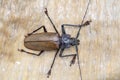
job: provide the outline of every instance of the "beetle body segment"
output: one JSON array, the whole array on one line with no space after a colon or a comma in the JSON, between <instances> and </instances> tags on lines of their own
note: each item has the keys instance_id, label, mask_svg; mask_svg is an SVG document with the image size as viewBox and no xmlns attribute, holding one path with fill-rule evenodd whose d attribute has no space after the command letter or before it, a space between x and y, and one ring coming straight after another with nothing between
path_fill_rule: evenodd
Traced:
<instances>
[{"instance_id":1,"label":"beetle body segment","mask_svg":"<svg viewBox=\"0 0 120 80\"><path fill-rule=\"evenodd\" d=\"M60 45L59 41L59 37L57 33L48 32L46 33L39 33L33 34L29 36L27 36L24 40L24 46L29 49L37 51L46 50L44 51L55 50L59 48L59 43Z\"/></svg>"}]
</instances>

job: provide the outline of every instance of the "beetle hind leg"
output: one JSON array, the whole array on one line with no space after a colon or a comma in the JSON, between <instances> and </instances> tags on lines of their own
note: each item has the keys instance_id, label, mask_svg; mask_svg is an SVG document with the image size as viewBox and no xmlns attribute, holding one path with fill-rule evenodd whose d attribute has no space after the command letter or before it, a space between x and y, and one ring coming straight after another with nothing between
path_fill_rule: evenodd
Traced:
<instances>
[{"instance_id":1,"label":"beetle hind leg","mask_svg":"<svg viewBox=\"0 0 120 80\"><path fill-rule=\"evenodd\" d=\"M53 60L50 68L47 74L47 77L48 79L51 74L51 71L53 67L54 63L56 59L56 57L59 51L59 48L56 52Z\"/></svg>"},{"instance_id":2,"label":"beetle hind leg","mask_svg":"<svg viewBox=\"0 0 120 80\"><path fill-rule=\"evenodd\" d=\"M39 56L45 51L43 50L39 52L41 53L38 54L26 51L23 49L18 49L18 51L22 52L33 55Z\"/></svg>"},{"instance_id":3,"label":"beetle hind leg","mask_svg":"<svg viewBox=\"0 0 120 80\"><path fill-rule=\"evenodd\" d=\"M74 64L75 63L76 55L77 54L73 54L65 55L63 54L64 48L62 48L59 55L61 57L73 57L70 63L70 65L71 67L73 63Z\"/></svg>"},{"instance_id":4,"label":"beetle hind leg","mask_svg":"<svg viewBox=\"0 0 120 80\"><path fill-rule=\"evenodd\" d=\"M42 26L41 26L35 30L30 33L28 33L25 37L29 36L33 34L42 28L43 28L44 32L47 32L47 30L44 25Z\"/></svg>"}]
</instances>

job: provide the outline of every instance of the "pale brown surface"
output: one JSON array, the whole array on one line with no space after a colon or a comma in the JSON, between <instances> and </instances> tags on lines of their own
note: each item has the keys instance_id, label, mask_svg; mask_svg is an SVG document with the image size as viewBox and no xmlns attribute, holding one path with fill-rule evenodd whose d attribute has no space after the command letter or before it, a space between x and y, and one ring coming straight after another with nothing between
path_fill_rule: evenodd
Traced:
<instances>
[{"instance_id":1,"label":"pale brown surface","mask_svg":"<svg viewBox=\"0 0 120 80\"><path fill-rule=\"evenodd\" d=\"M28 51L32 51L27 49L26 49L23 44L24 38L25 35L30 32L42 25L45 25L48 31L53 32L54 30L52 26L43 12L45 7L47 7L49 12L50 16L57 27L60 33L61 31L61 26L63 23L78 24L80 23L84 14L88 0L0 0L0 80L80 80L77 62L71 67L69 67L70 62L71 58L61 58L57 57L55 64L52 71L51 77L48 79L46 77L47 72L49 69L52 62L55 51L46 52L40 56L34 56L23 53L17 51L18 48L23 48ZM90 20L91 18L92 22L91 25L86 27L82 28L80 37L79 38L81 41L79 47L79 53L81 64L82 74L83 80L120 80L120 49L119 51L120 43L120 8L120 0L92 0L90 4L88 12L86 17L85 20ZM67 32L74 36L76 35L76 32L78 28L66 28ZM72 48L65 51L65 55L66 54L76 53L75 52L74 48ZM38 53L40 52L35 52Z\"/></svg>"}]
</instances>

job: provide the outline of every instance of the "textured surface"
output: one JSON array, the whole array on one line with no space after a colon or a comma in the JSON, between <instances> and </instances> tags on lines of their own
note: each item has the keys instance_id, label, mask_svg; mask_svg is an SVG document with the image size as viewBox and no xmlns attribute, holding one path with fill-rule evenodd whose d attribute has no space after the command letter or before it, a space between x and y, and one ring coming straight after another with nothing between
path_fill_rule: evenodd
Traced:
<instances>
[{"instance_id":1,"label":"textured surface","mask_svg":"<svg viewBox=\"0 0 120 80\"><path fill-rule=\"evenodd\" d=\"M77 63L71 67L69 67L70 62L71 58L61 58L57 57L51 76L49 79L46 78L46 74L49 69L52 62L55 51L46 52L40 56L34 56L23 53L17 51L18 48L24 48L25 50L32 51L27 49L23 46L24 35L25 35L30 32L42 25L45 25L48 31L53 32L54 30L51 26L51 25L44 13L44 8L47 7L49 12L49 14L52 19L57 27L60 33L61 31L61 24L66 23L75 24L79 24L81 21L85 11L88 0L0 0L0 80L54 80L80 80L79 76L78 67ZM90 26L85 27L81 29L81 34L79 38L81 40L81 44L79 46L79 53L81 64L82 74L83 80L120 80L120 49L119 51L120 43L120 4L119 6L120 0L91 0L91 1L87 15L85 19L86 20L92 20L92 22ZM77 28L66 28L67 32L74 36L76 35ZM74 47L65 51L65 54L75 53ZM38 53L40 52L35 52Z\"/></svg>"}]
</instances>

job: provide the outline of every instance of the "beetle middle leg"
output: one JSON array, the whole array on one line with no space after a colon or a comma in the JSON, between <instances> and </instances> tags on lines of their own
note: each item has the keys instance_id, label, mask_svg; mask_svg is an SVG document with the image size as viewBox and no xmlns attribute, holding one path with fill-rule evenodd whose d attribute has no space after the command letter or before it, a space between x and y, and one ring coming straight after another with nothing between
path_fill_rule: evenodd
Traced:
<instances>
[{"instance_id":1,"label":"beetle middle leg","mask_svg":"<svg viewBox=\"0 0 120 80\"><path fill-rule=\"evenodd\" d=\"M18 49L18 51L27 53L28 54L39 56L45 51L43 50L38 53L40 54L33 53L26 51L23 49Z\"/></svg>"},{"instance_id":2,"label":"beetle middle leg","mask_svg":"<svg viewBox=\"0 0 120 80\"><path fill-rule=\"evenodd\" d=\"M76 54L63 55L63 52L65 48L62 48L59 55L61 57L68 57L72 56L73 57L70 63L70 66L75 63L76 55Z\"/></svg>"},{"instance_id":3,"label":"beetle middle leg","mask_svg":"<svg viewBox=\"0 0 120 80\"><path fill-rule=\"evenodd\" d=\"M30 33L28 33L26 37L31 35L36 32L42 28L43 28L44 32L48 32L47 31L44 25L42 26L41 26L35 30Z\"/></svg>"}]
</instances>

